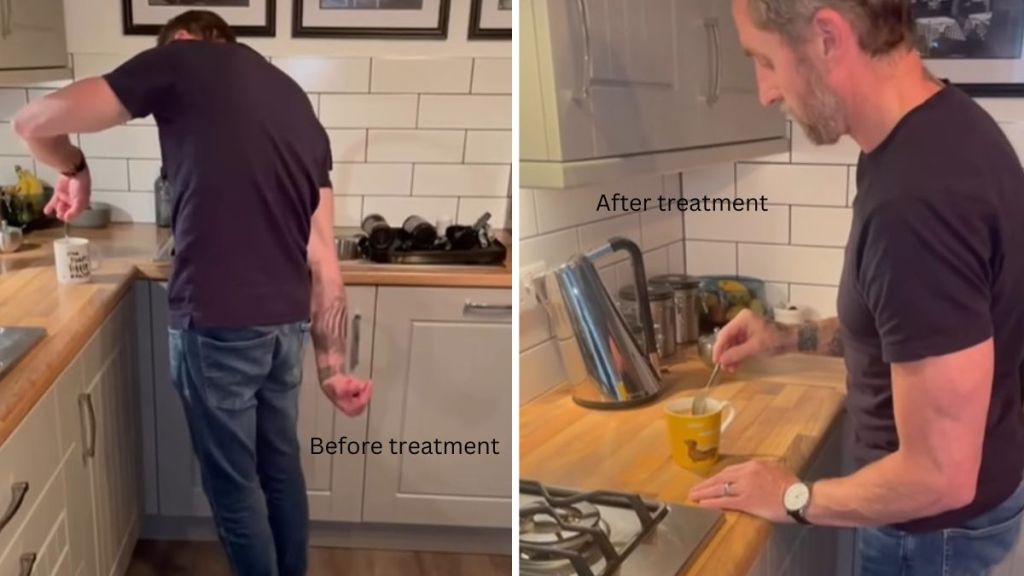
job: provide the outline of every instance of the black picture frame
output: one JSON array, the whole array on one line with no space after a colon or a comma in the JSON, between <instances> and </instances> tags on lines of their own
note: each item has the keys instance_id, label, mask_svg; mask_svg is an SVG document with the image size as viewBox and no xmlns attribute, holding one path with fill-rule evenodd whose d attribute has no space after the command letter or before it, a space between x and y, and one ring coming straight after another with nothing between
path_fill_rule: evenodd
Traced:
<instances>
[{"instance_id":1,"label":"black picture frame","mask_svg":"<svg viewBox=\"0 0 1024 576\"><path fill-rule=\"evenodd\" d=\"M470 23L467 37L471 40L512 40L512 28L505 29L485 28L481 27L481 16L483 8L483 0L472 0L470 15Z\"/></svg>"},{"instance_id":2,"label":"black picture frame","mask_svg":"<svg viewBox=\"0 0 1024 576\"><path fill-rule=\"evenodd\" d=\"M245 25L231 26L236 35L240 37L274 37L276 33L276 0L266 0L265 24L260 26ZM123 31L124 35L143 36L155 36L159 34L163 24L138 24L134 22L132 0L122 0L122 17ZM201 9L205 6L197 5L193 6L182 6L183 11L190 9Z\"/></svg>"},{"instance_id":3,"label":"black picture frame","mask_svg":"<svg viewBox=\"0 0 1024 576\"><path fill-rule=\"evenodd\" d=\"M292 37L299 38L336 38L359 39L400 39L443 40L447 39L450 15L450 0L440 0L438 23L436 27L426 28L370 27L327 27L303 26L303 0L293 0Z\"/></svg>"}]
</instances>

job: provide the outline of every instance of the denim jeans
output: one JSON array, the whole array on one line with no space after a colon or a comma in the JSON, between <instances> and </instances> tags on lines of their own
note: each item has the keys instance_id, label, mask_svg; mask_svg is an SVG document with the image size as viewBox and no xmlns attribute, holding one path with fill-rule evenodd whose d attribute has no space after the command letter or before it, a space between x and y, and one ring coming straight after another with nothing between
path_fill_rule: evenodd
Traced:
<instances>
[{"instance_id":1,"label":"denim jeans","mask_svg":"<svg viewBox=\"0 0 1024 576\"><path fill-rule=\"evenodd\" d=\"M202 483L233 573L238 576L300 576L306 573L308 536L308 505L300 458L297 425L299 386L302 380L302 361L307 322L277 326L239 329L202 329L170 330L171 377L184 405L193 447L201 469Z\"/></svg>"},{"instance_id":2,"label":"denim jeans","mask_svg":"<svg viewBox=\"0 0 1024 576\"><path fill-rule=\"evenodd\" d=\"M1021 526L1022 511L1024 507L1024 484L1004 502L992 510L968 522L961 527L926 533L912 534L886 527L858 529L858 576L984 576L1004 559L1015 546Z\"/></svg>"}]
</instances>

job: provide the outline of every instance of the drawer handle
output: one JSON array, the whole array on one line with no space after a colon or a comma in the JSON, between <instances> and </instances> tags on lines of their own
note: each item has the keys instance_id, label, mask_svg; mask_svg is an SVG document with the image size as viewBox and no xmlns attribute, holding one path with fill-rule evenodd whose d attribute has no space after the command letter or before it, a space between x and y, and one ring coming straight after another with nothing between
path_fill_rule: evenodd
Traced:
<instances>
[{"instance_id":1,"label":"drawer handle","mask_svg":"<svg viewBox=\"0 0 1024 576\"><path fill-rule=\"evenodd\" d=\"M19 576L30 576L34 568L38 556L34 553L25 553L20 558L20 569Z\"/></svg>"},{"instance_id":2,"label":"drawer handle","mask_svg":"<svg viewBox=\"0 0 1024 576\"><path fill-rule=\"evenodd\" d=\"M360 336L361 314L357 313L353 316L352 325L352 340L351 361L349 371L352 372L356 369L359 363L360 349Z\"/></svg>"},{"instance_id":3,"label":"drawer handle","mask_svg":"<svg viewBox=\"0 0 1024 576\"><path fill-rule=\"evenodd\" d=\"M12 496L7 509L0 520L0 532L6 527L17 513L22 505L29 489L29 482L16 482L11 486Z\"/></svg>"},{"instance_id":4,"label":"drawer handle","mask_svg":"<svg viewBox=\"0 0 1024 576\"><path fill-rule=\"evenodd\" d=\"M476 312L484 313L491 312L511 313L514 310L512 304L497 304L477 303L470 300L467 300L464 305L464 313L470 314Z\"/></svg>"},{"instance_id":5,"label":"drawer handle","mask_svg":"<svg viewBox=\"0 0 1024 576\"><path fill-rule=\"evenodd\" d=\"M91 458L95 457L96 428L96 417L91 395L87 393L83 393L79 395L78 401L80 412L84 409L86 413L86 417L82 418L83 426L87 426L87 430L83 430L83 437L87 439L84 448L84 454L86 458Z\"/></svg>"}]
</instances>

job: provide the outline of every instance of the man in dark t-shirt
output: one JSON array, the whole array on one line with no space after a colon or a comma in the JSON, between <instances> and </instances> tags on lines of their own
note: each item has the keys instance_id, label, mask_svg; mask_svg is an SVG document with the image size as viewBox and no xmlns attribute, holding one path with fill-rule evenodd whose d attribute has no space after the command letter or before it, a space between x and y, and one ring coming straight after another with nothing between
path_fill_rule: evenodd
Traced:
<instances>
[{"instance_id":1,"label":"man in dark t-shirt","mask_svg":"<svg viewBox=\"0 0 1024 576\"><path fill-rule=\"evenodd\" d=\"M761 100L765 105L783 105L815 144L830 144L846 133L861 147L851 229L839 282L838 317L787 331L747 312L736 317L718 335L713 357L728 371L750 356L796 350L843 356L847 370L847 410L852 422L858 471L846 477L803 481L778 464L756 461L729 467L695 487L689 496L702 505L743 511L775 521L859 528L859 574L983 574L1003 558L1017 540L1024 501L1024 416L1021 387L1024 361L1024 260L1011 251L1024 243L1024 171L1012 147L993 119L959 88L935 80L913 48L913 26L905 0L802 2L794 0L734 0L733 11L742 43L755 62Z\"/></svg>"},{"instance_id":2,"label":"man in dark t-shirt","mask_svg":"<svg viewBox=\"0 0 1024 576\"><path fill-rule=\"evenodd\" d=\"M100 131L151 114L158 125L163 160L172 190L172 225L176 251L169 289L171 377L182 399L205 489L233 572L246 575L300 575L306 572L308 509L297 435L297 408L305 337L311 330L319 377L325 395L350 417L363 412L373 385L346 375L345 352L347 319L344 288L333 244L333 198L329 174L332 162L328 138L300 86L255 51L236 42L230 27L212 11L188 11L170 21L159 34L158 47L140 53L103 77L82 80L22 109L13 124L38 159L62 172L47 211L68 222L90 202L91 182L87 160L66 134Z\"/></svg>"}]
</instances>

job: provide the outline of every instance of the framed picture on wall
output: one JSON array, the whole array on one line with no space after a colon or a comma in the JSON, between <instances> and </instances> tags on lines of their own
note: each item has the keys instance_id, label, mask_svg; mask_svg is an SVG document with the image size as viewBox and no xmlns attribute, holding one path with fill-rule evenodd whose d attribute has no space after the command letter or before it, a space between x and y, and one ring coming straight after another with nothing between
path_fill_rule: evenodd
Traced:
<instances>
[{"instance_id":1,"label":"framed picture on wall","mask_svg":"<svg viewBox=\"0 0 1024 576\"><path fill-rule=\"evenodd\" d=\"M218 13L230 24L238 36L275 36L276 18L275 0L122 0L123 10L123 26L125 35L156 35L164 24L176 15L191 9L206 9Z\"/></svg>"},{"instance_id":2,"label":"framed picture on wall","mask_svg":"<svg viewBox=\"0 0 1024 576\"><path fill-rule=\"evenodd\" d=\"M513 0L472 0L469 31L468 38L473 39L512 39L512 19Z\"/></svg>"},{"instance_id":3,"label":"framed picture on wall","mask_svg":"<svg viewBox=\"0 0 1024 576\"><path fill-rule=\"evenodd\" d=\"M447 38L450 0L292 0L294 4L293 25L293 37L443 39Z\"/></svg>"},{"instance_id":4,"label":"framed picture on wall","mask_svg":"<svg viewBox=\"0 0 1024 576\"><path fill-rule=\"evenodd\" d=\"M912 9L917 31L917 46L929 69L937 76L950 81L974 96L1024 96L1024 2L1017 0L912 0Z\"/></svg>"}]
</instances>

